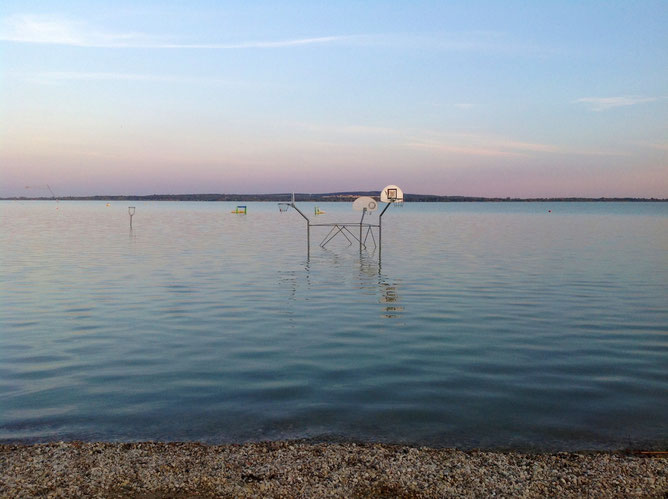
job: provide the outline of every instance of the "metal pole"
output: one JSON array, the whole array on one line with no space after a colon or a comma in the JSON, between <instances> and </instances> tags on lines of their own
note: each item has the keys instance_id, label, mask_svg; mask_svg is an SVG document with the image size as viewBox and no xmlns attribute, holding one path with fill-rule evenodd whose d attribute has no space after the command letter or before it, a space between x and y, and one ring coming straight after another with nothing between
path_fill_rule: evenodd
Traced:
<instances>
[{"instance_id":1,"label":"metal pole","mask_svg":"<svg viewBox=\"0 0 668 499\"><path fill-rule=\"evenodd\" d=\"M382 248L382 217L389 207L391 203L388 203L380 214L379 217L379 226L378 224L379 238L378 244L379 252L379 263L380 263Z\"/></svg>"},{"instance_id":2,"label":"metal pole","mask_svg":"<svg viewBox=\"0 0 668 499\"><path fill-rule=\"evenodd\" d=\"M367 209L368 208L363 208L362 213L362 217L361 217L359 230L360 234L359 238L360 246L360 253L362 250L362 245L363 247L362 240L362 226L363 220L365 216Z\"/></svg>"},{"instance_id":3,"label":"metal pole","mask_svg":"<svg viewBox=\"0 0 668 499\"><path fill-rule=\"evenodd\" d=\"M379 262L380 264L382 249L382 218L379 217L379 223L378 228L379 236L378 240Z\"/></svg>"},{"instance_id":4,"label":"metal pole","mask_svg":"<svg viewBox=\"0 0 668 499\"><path fill-rule=\"evenodd\" d=\"M133 216L135 213L135 208L134 206L130 206L129 208L128 206L128 211L130 218L130 229L132 229L132 222Z\"/></svg>"},{"instance_id":5,"label":"metal pole","mask_svg":"<svg viewBox=\"0 0 668 499\"><path fill-rule=\"evenodd\" d=\"M310 223L309 219L304 214L301 210L298 209L294 203L291 203L291 206L308 222L306 223Z\"/></svg>"},{"instance_id":6,"label":"metal pole","mask_svg":"<svg viewBox=\"0 0 668 499\"><path fill-rule=\"evenodd\" d=\"M303 212L297 208L294 202L294 195L293 193L293 198L291 203L289 204L306 220L307 224L307 257L310 257L310 222L309 218L305 216Z\"/></svg>"}]
</instances>

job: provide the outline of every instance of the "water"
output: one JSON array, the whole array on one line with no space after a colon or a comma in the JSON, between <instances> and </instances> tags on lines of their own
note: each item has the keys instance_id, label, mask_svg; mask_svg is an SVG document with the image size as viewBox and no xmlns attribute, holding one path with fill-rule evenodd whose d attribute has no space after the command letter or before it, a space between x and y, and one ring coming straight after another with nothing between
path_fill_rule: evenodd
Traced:
<instances>
[{"instance_id":1,"label":"water","mask_svg":"<svg viewBox=\"0 0 668 499\"><path fill-rule=\"evenodd\" d=\"M280 214L275 203L248 203L248 216L229 214L237 203L0 202L0 441L103 440L193 440L213 443L292 438L379 441L440 446L553 449L666 448L668 436L668 203L491 203L411 204L389 210L384 218L382 266L377 251L361 252L339 236L323 250L317 245L326 232L313 230L310 259L306 258L305 222L293 211ZM322 204L318 221L359 219L348 203ZM127 204L137 207L130 232ZM313 214L313 205L303 204L303 211Z\"/></svg>"}]
</instances>

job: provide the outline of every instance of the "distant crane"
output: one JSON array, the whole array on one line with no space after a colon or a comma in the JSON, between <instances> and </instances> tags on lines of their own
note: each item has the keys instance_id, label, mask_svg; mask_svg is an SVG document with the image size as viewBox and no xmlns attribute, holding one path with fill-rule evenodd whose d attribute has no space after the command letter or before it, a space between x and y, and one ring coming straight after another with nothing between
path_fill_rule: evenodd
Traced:
<instances>
[{"instance_id":1,"label":"distant crane","mask_svg":"<svg viewBox=\"0 0 668 499\"><path fill-rule=\"evenodd\" d=\"M56 200L57 201L56 197L54 193L48 184L44 184L46 185L41 185L25 186L25 189L42 189L42 190L46 188L51 194L52 198Z\"/></svg>"}]
</instances>

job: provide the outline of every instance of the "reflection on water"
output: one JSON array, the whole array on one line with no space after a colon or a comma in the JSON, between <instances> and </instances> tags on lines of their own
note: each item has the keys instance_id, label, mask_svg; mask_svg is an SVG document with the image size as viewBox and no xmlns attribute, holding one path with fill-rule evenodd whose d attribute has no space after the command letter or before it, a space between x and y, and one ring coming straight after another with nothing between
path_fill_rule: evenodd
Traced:
<instances>
[{"instance_id":1,"label":"reflection on water","mask_svg":"<svg viewBox=\"0 0 668 499\"><path fill-rule=\"evenodd\" d=\"M390 318L395 318L399 317L401 313L404 309L404 307L399 305L398 301L399 297L397 293L397 286L393 286L385 283L381 283L383 290L382 295L380 299L381 303L390 304L385 306L385 317Z\"/></svg>"},{"instance_id":2,"label":"reflection on water","mask_svg":"<svg viewBox=\"0 0 668 499\"><path fill-rule=\"evenodd\" d=\"M409 204L384 216L383 254L337 238L323 249L316 245L324 233L314 232L308 259L302 217L281 216L274 203L248 203L248 216L230 215L236 203L139 203L129 236L127 205L92 202L26 203L0 203L0 441L77 439L237 441L286 438L353 439L467 447L511 447L553 449L594 449L628 447L666 447L668 431L668 332L667 203L523 203ZM319 207L338 220L351 212L347 202Z\"/></svg>"},{"instance_id":3,"label":"reflection on water","mask_svg":"<svg viewBox=\"0 0 668 499\"><path fill-rule=\"evenodd\" d=\"M377 296L384 317L392 319L400 317L404 308L400 303L400 298L398 292L398 283L392 280L382 272L382 266L377 257L375 249L369 251L360 251L357 263L359 268L358 285L361 294L366 295L371 293ZM295 270L277 270L278 281L288 302L294 302L302 296L311 296L311 268L313 264L308 256L303 265L303 269ZM350 255L343 254L323 248L322 254L327 258L319 258L316 265L328 266L328 270L339 267L347 267L354 268L355 261L350 259Z\"/></svg>"},{"instance_id":4,"label":"reflection on water","mask_svg":"<svg viewBox=\"0 0 668 499\"><path fill-rule=\"evenodd\" d=\"M375 247L371 252L365 252L360 254L360 271L361 281L368 277L369 286L375 286L378 291L378 299L380 304L383 305L384 317L392 319L400 317L404 308L400 303L398 291L398 283L382 272L381 260L376 259L376 251Z\"/></svg>"}]
</instances>

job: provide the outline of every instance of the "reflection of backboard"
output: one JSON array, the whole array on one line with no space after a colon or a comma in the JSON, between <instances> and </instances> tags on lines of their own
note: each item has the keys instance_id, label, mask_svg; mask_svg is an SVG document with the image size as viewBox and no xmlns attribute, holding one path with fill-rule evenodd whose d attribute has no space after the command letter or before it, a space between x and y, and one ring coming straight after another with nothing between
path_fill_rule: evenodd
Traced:
<instances>
[{"instance_id":1,"label":"reflection of backboard","mask_svg":"<svg viewBox=\"0 0 668 499\"><path fill-rule=\"evenodd\" d=\"M403 193L401 189L395 185L390 185L386 187L381 191L381 201L387 203L403 202Z\"/></svg>"},{"instance_id":2,"label":"reflection of backboard","mask_svg":"<svg viewBox=\"0 0 668 499\"><path fill-rule=\"evenodd\" d=\"M367 212L371 212L377 210L377 202L372 198L367 196L363 196L357 198L353 203L353 209L358 211L362 211L366 209Z\"/></svg>"}]
</instances>

